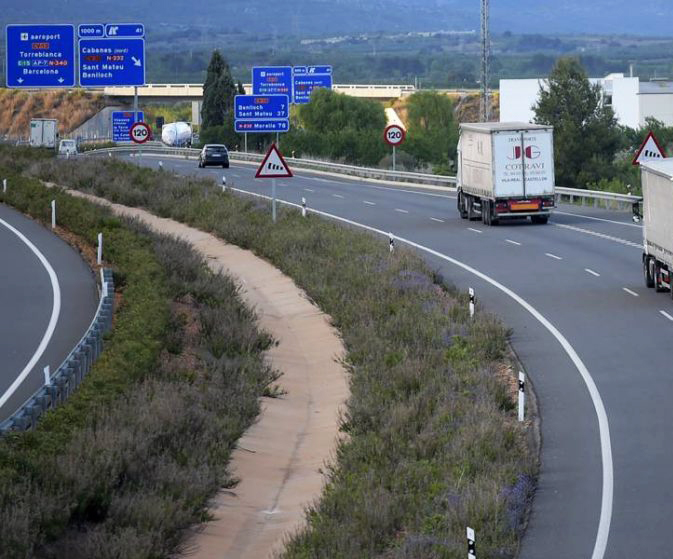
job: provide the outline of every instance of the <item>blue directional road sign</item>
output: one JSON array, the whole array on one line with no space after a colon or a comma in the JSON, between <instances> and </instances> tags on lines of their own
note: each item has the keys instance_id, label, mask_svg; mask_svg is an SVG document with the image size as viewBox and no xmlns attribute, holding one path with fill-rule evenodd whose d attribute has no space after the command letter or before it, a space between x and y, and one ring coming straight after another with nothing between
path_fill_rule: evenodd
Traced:
<instances>
[{"instance_id":1,"label":"blue directional road sign","mask_svg":"<svg viewBox=\"0 0 673 559\"><path fill-rule=\"evenodd\" d=\"M122 24L109 24L105 25L105 36L112 38L113 37L144 37L145 33L144 24L132 24L124 23Z\"/></svg>"},{"instance_id":2,"label":"blue directional road sign","mask_svg":"<svg viewBox=\"0 0 673 559\"><path fill-rule=\"evenodd\" d=\"M144 114L142 110L137 112L138 117L136 121L134 111L113 111L111 116L112 120L112 138L114 142L131 142L130 132L131 128L135 122L144 122Z\"/></svg>"},{"instance_id":3,"label":"blue directional road sign","mask_svg":"<svg viewBox=\"0 0 673 559\"><path fill-rule=\"evenodd\" d=\"M70 87L75 86L75 64L74 27L70 25L7 25L6 30L6 83L9 88Z\"/></svg>"},{"instance_id":4,"label":"blue directional road sign","mask_svg":"<svg viewBox=\"0 0 673 559\"><path fill-rule=\"evenodd\" d=\"M79 73L80 85L84 87L97 87L121 85L132 86L140 86L145 85L145 69L144 38L104 38L102 39L80 39L79 44L80 68Z\"/></svg>"},{"instance_id":5,"label":"blue directional road sign","mask_svg":"<svg viewBox=\"0 0 673 559\"><path fill-rule=\"evenodd\" d=\"M256 95L271 95L275 94L292 96L292 67L252 67L252 83L253 89L252 93Z\"/></svg>"},{"instance_id":6,"label":"blue directional road sign","mask_svg":"<svg viewBox=\"0 0 673 559\"><path fill-rule=\"evenodd\" d=\"M103 24L79 24L78 27L78 38L88 38L105 37L105 28Z\"/></svg>"},{"instance_id":7,"label":"blue directional road sign","mask_svg":"<svg viewBox=\"0 0 673 559\"><path fill-rule=\"evenodd\" d=\"M289 96L285 95L237 95L235 98L235 120L260 120L289 119Z\"/></svg>"},{"instance_id":8,"label":"blue directional road sign","mask_svg":"<svg viewBox=\"0 0 673 559\"><path fill-rule=\"evenodd\" d=\"M332 66L300 66L294 68L293 77L293 89L294 95L293 99L295 104L305 104L310 102L311 95L314 89L319 88L332 88Z\"/></svg>"},{"instance_id":9,"label":"blue directional road sign","mask_svg":"<svg viewBox=\"0 0 673 559\"><path fill-rule=\"evenodd\" d=\"M235 120L235 131L238 133L262 133L285 132L289 132L289 119L283 120Z\"/></svg>"}]
</instances>

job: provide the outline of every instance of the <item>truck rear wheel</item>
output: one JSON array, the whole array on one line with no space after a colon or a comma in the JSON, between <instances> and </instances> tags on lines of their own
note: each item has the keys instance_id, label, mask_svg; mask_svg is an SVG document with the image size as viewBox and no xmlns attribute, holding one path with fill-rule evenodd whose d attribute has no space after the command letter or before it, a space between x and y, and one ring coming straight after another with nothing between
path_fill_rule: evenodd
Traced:
<instances>
[{"instance_id":1,"label":"truck rear wheel","mask_svg":"<svg viewBox=\"0 0 673 559\"><path fill-rule=\"evenodd\" d=\"M462 219L467 219L468 215L466 210L465 207L465 197L461 190L458 192L457 201L457 207L459 214Z\"/></svg>"},{"instance_id":2,"label":"truck rear wheel","mask_svg":"<svg viewBox=\"0 0 673 559\"><path fill-rule=\"evenodd\" d=\"M653 288L655 284L653 273L653 265L652 258L648 256L643 256L643 270L646 288Z\"/></svg>"}]
</instances>

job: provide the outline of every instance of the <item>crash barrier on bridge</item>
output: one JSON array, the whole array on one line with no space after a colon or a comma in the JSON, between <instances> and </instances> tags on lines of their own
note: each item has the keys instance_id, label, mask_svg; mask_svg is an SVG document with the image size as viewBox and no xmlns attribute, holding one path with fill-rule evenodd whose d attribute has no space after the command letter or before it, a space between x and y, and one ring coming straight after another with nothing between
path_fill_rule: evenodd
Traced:
<instances>
[{"instance_id":1,"label":"crash barrier on bridge","mask_svg":"<svg viewBox=\"0 0 673 559\"><path fill-rule=\"evenodd\" d=\"M291 167L380 180L390 182L399 182L455 188L457 177L370 168L309 159L286 157ZM641 203L642 197L631 195L608 192L562 187L556 186L555 193L557 202L567 202L611 209L628 210ZM201 150L188 148L172 148L161 145L115 147L88 151L85 155L99 155L104 152L143 155L159 155L165 157L197 159ZM263 154L229 151L230 159L234 161L261 162Z\"/></svg>"},{"instance_id":2,"label":"crash barrier on bridge","mask_svg":"<svg viewBox=\"0 0 673 559\"><path fill-rule=\"evenodd\" d=\"M111 328L114 308L114 283L111 269L101 269L101 295L99 304L93 320L83 337L45 384L8 419L0 424L0 436L4 435L13 431L24 431L34 429L39 419L44 413L61 405L79 386L91 369L94 362L100 355L103 349L103 336Z\"/></svg>"}]
</instances>

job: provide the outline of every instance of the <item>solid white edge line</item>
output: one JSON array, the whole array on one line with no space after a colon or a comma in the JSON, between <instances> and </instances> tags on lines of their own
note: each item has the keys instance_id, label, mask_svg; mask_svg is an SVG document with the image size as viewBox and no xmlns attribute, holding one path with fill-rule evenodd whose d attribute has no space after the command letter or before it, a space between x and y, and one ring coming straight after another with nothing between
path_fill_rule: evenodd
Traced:
<instances>
[{"instance_id":1,"label":"solid white edge line","mask_svg":"<svg viewBox=\"0 0 673 559\"><path fill-rule=\"evenodd\" d=\"M586 385L596 413L598 421L602 463L602 493L600 518L594 548L590 559L603 559L607 546L612 514L614 482L612 453L608 418L602 399L592 376L572 345L554 325L536 309L516 293L485 274L460 261L412 241L396 236L396 240L448 262L480 278L506 294L524 308L554 336L576 367ZM317 210L312 210L316 214L373 232L388 238L389 233L345 218ZM269 196L254 193L239 189L231 189L236 191L270 200ZM300 205L282 200L277 200L281 203L300 209Z\"/></svg>"},{"instance_id":2,"label":"solid white edge line","mask_svg":"<svg viewBox=\"0 0 673 559\"><path fill-rule=\"evenodd\" d=\"M585 271L590 274L596 277L600 277L600 274L590 269L586 268L585 267Z\"/></svg>"},{"instance_id":3,"label":"solid white edge line","mask_svg":"<svg viewBox=\"0 0 673 559\"><path fill-rule=\"evenodd\" d=\"M671 315L667 312L663 310L660 310L660 313L666 318L671 321L673 321L673 316Z\"/></svg>"},{"instance_id":4,"label":"solid white edge line","mask_svg":"<svg viewBox=\"0 0 673 559\"><path fill-rule=\"evenodd\" d=\"M623 290L627 293L635 297L639 297L639 294L635 292L628 288L624 287Z\"/></svg>"},{"instance_id":5,"label":"solid white edge line","mask_svg":"<svg viewBox=\"0 0 673 559\"><path fill-rule=\"evenodd\" d=\"M563 258L558 256L551 253L545 253L545 255L553 259L559 260L563 260Z\"/></svg>"},{"instance_id":6,"label":"solid white edge line","mask_svg":"<svg viewBox=\"0 0 673 559\"><path fill-rule=\"evenodd\" d=\"M30 373L44 353L52 337L56 327L60 313L61 305L61 296L60 287L56 273L46 258L30 240L18 230L4 220L0 218L0 224L3 225L18 237L34 253L48 273L51 283L53 295L53 303L51 315L47 328L38 347L33 355L21 372L10 386L0 398L0 409L5 404L23 382Z\"/></svg>"},{"instance_id":7,"label":"solid white edge line","mask_svg":"<svg viewBox=\"0 0 673 559\"><path fill-rule=\"evenodd\" d=\"M521 246L521 243L519 242L508 239L506 239L506 242L517 246Z\"/></svg>"}]
</instances>

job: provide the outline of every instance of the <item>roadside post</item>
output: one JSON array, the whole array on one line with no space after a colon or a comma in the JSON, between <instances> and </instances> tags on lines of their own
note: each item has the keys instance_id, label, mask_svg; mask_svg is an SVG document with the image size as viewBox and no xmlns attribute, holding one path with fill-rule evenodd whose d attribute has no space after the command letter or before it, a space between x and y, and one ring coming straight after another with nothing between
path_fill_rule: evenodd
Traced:
<instances>
[{"instance_id":1,"label":"roadside post","mask_svg":"<svg viewBox=\"0 0 673 559\"><path fill-rule=\"evenodd\" d=\"M468 555L468 559L477 559L476 551L476 547L475 532L471 527L467 527L467 539Z\"/></svg>"},{"instance_id":2,"label":"roadside post","mask_svg":"<svg viewBox=\"0 0 673 559\"><path fill-rule=\"evenodd\" d=\"M306 201L305 197L302 197L302 217L306 217L307 213Z\"/></svg>"},{"instance_id":3,"label":"roadside post","mask_svg":"<svg viewBox=\"0 0 673 559\"><path fill-rule=\"evenodd\" d=\"M3 193L6 193L7 189L7 178L3 179Z\"/></svg>"},{"instance_id":4,"label":"roadside post","mask_svg":"<svg viewBox=\"0 0 673 559\"><path fill-rule=\"evenodd\" d=\"M276 178L289 178L293 177L292 172L275 144L272 144L262 162L256 173L255 178L260 179L272 179L272 219L275 224L277 220L276 203Z\"/></svg>"},{"instance_id":5,"label":"roadside post","mask_svg":"<svg viewBox=\"0 0 673 559\"><path fill-rule=\"evenodd\" d=\"M48 365L46 366L45 366L43 370L44 378L44 384L45 386L50 384L50 366Z\"/></svg>"},{"instance_id":6,"label":"roadside post","mask_svg":"<svg viewBox=\"0 0 673 559\"><path fill-rule=\"evenodd\" d=\"M525 418L525 375L523 372L519 372L518 389L518 418L519 422L523 422Z\"/></svg>"},{"instance_id":7,"label":"roadside post","mask_svg":"<svg viewBox=\"0 0 673 559\"><path fill-rule=\"evenodd\" d=\"M392 155L393 159L392 161L393 171L396 171L396 147L402 144L406 138L406 130L399 125L394 124L388 126L384 131L384 139L386 143L392 147Z\"/></svg>"},{"instance_id":8,"label":"roadside post","mask_svg":"<svg viewBox=\"0 0 673 559\"><path fill-rule=\"evenodd\" d=\"M470 318L473 318L475 313L476 296L473 288L469 288L469 308Z\"/></svg>"},{"instance_id":9,"label":"roadside post","mask_svg":"<svg viewBox=\"0 0 673 559\"><path fill-rule=\"evenodd\" d=\"M394 253L395 244L394 241L394 235L391 233L389 233L389 250L391 254Z\"/></svg>"},{"instance_id":10,"label":"roadside post","mask_svg":"<svg viewBox=\"0 0 673 559\"><path fill-rule=\"evenodd\" d=\"M56 201L52 199L51 204L51 225L52 229L55 229L56 225Z\"/></svg>"}]
</instances>

